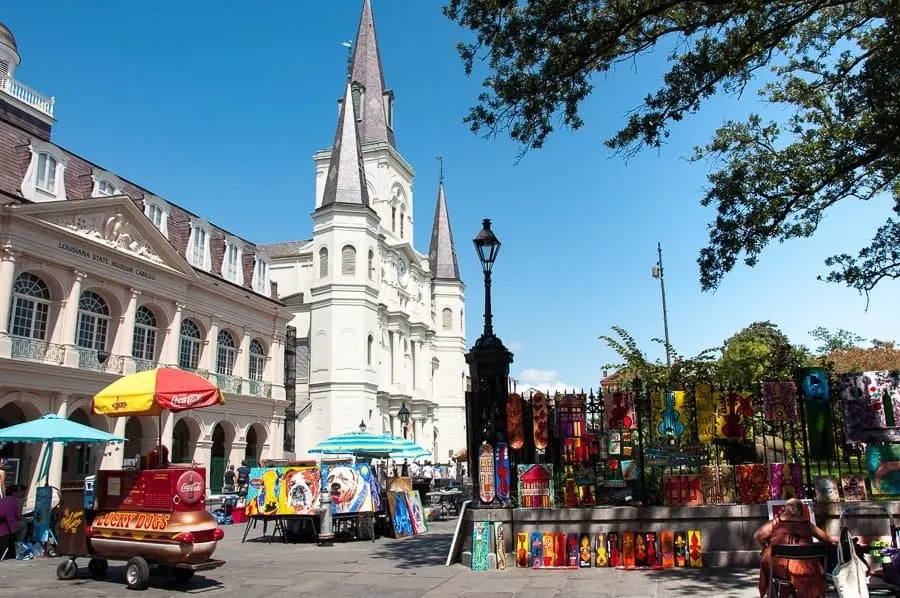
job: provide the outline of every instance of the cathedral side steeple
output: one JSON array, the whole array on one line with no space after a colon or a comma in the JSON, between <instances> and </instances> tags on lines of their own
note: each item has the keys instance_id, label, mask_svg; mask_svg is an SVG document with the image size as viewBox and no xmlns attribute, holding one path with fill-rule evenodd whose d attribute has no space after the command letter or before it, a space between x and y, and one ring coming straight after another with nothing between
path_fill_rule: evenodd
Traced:
<instances>
[{"instance_id":1,"label":"cathedral side steeple","mask_svg":"<svg viewBox=\"0 0 900 598\"><path fill-rule=\"evenodd\" d=\"M457 257L454 244L444 190L443 175L441 175L431 237L429 253L429 264L432 275L434 279L460 281Z\"/></svg>"},{"instance_id":2,"label":"cathedral side steeple","mask_svg":"<svg viewBox=\"0 0 900 598\"><path fill-rule=\"evenodd\" d=\"M339 114L339 118L327 174L321 206L324 207L335 203L369 205L369 199L356 116L352 98L351 85L348 83Z\"/></svg>"},{"instance_id":3,"label":"cathedral side steeple","mask_svg":"<svg viewBox=\"0 0 900 598\"><path fill-rule=\"evenodd\" d=\"M353 51L350 69L350 77L359 125L361 143L385 142L396 149L393 127L393 92L387 89L385 85L382 65L375 28L371 0L363 0L362 12Z\"/></svg>"}]
</instances>

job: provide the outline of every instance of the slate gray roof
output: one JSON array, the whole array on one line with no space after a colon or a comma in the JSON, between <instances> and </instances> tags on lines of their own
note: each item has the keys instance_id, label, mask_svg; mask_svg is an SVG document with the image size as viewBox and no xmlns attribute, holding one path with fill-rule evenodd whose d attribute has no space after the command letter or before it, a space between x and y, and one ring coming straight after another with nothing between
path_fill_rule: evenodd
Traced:
<instances>
[{"instance_id":1,"label":"slate gray roof","mask_svg":"<svg viewBox=\"0 0 900 598\"><path fill-rule=\"evenodd\" d=\"M460 280L458 265L446 202L443 181L439 186L429 252L429 265L433 278L447 280Z\"/></svg>"},{"instance_id":2,"label":"slate gray roof","mask_svg":"<svg viewBox=\"0 0 900 598\"><path fill-rule=\"evenodd\" d=\"M373 13L370 0L364 0L360 22L356 38L351 65L351 82L358 83L364 87L364 102L359 129L361 144L384 141L389 143L392 147L396 147L393 130L388 126L383 97L386 91L382 64L376 36Z\"/></svg>"},{"instance_id":3,"label":"slate gray roof","mask_svg":"<svg viewBox=\"0 0 900 598\"><path fill-rule=\"evenodd\" d=\"M11 31L4 23L0 22L0 43L1 43L10 47L17 52L18 51L15 39Z\"/></svg>"},{"instance_id":4,"label":"slate gray roof","mask_svg":"<svg viewBox=\"0 0 900 598\"><path fill-rule=\"evenodd\" d=\"M310 241L301 240L258 245L258 248L271 258L293 257L300 255L302 248Z\"/></svg>"},{"instance_id":5,"label":"slate gray roof","mask_svg":"<svg viewBox=\"0 0 900 598\"><path fill-rule=\"evenodd\" d=\"M340 111L337 128L323 194L322 207L336 203L369 205L369 200L355 113L351 95L351 87L348 82Z\"/></svg>"}]
</instances>

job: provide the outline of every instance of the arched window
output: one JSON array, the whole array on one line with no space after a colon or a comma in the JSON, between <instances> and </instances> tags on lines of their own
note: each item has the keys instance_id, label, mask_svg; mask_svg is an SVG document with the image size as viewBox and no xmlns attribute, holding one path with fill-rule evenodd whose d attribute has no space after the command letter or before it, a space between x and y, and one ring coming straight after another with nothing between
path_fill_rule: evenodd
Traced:
<instances>
[{"instance_id":1,"label":"arched window","mask_svg":"<svg viewBox=\"0 0 900 598\"><path fill-rule=\"evenodd\" d=\"M319 277L322 278L326 277L328 274L328 252L327 248L323 247L319 251Z\"/></svg>"},{"instance_id":2,"label":"arched window","mask_svg":"<svg viewBox=\"0 0 900 598\"><path fill-rule=\"evenodd\" d=\"M460 314L460 331L462 332L464 329L464 310L461 309Z\"/></svg>"},{"instance_id":3,"label":"arched window","mask_svg":"<svg viewBox=\"0 0 900 598\"><path fill-rule=\"evenodd\" d=\"M101 350L106 349L110 315L109 307L105 300L96 293L89 291L84 291L79 298L78 313L77 346L88 349Z\"/></svg>"},{"instance_id":4,"label":"arched window","mask_svg":"<svg viewBox=\"0 0 900 598\"><path fill-rule=\"evenodd\" d=\"M187 319L182 321L180 329L179 364L179 368L189 370L196 370L199 364L200 350L202 342L200 328L191 320Z\"/></svg>"},{"instance_id":5,"label":"arched window","mask_svg":"<svg viewBox=\"0 0 900 598\"><path fill-rule=\"evenodd\" d=\"M355 275L356 267L356 251L354 247L350 245L347 245L342 248L341 258L342 256L342 275L347 276L351 276Z\"/></svg>"},{"instance_id":6,"label":"arched window","mask_svg":"<svg viewBox=\"0 0 900 598\"><path fill-rule=\"evenodd\" d=\"M233 371L236 353L236 348L234 339L231 334L224 330L219 330L217 337L217 346L216 373L226 375L232 375Z\"/></svg>"},{"instance_id":7,"label":"arched window","mask_svg":"<svg viewBox=\"0 0 900 598\"><path fill-rule=\"evenodd\" d=\"M47 152L39 152L38 157L37 169L35 183L37 188L52 194L56 194L56 179L58 163L56 159Z\"/></svg>"},{"instance_id":8,"label":"arched window","mask_svg":"<svg viewBox=\"0 0 900 598\"><path fill-rule=\"evenodd\" d=\"M370 280L374 280L375 275L374 256L374 251L370 249L368 252L368 276Z\"/></svg>"},{"instance_id":9,"label":"arched window","mask_svg":"<svg viewBox=\"0 0 900 598\"><path fill-rule=\"evenodd\" d=\"M11 335L41 340L46 340L50 301L50 292L43 280L29 273L22 273L16 279L13 286L14 300L11 312Z\"/></svg>"},{"instance_id":10,"label":"arched window","mask_svg":"<svg viewBox=\"0 0 900 598\"><path fill-rule=\"evenodd\" d=\"M156 353L156 341L158 325L156 317L152 311L146 306L140 306L135 313L135 320L133 340L132 356L135 358L148 361L154 361Z\"/></svg>"},{"instance_id":11,"label":"arched window","mask_svg":"<svg viewBox=\"0 0 900 598\"><path fill-rule=\"evenodd\" d=\"M373 361L373 349L374 337L370 334L367 339L367 365L371 366Z\"/></svg>"},{"instance_id":12,"label":"arched window","mask_svg":"<svg viewBox=\"0 0 900 598\"><path fill-rule=\"evenodd\" d=\"M404 238L405 222L406 217L405 212L405 207L401 206L400 213L400 219L399 223L400 225L400 229L399 233L401 238Z\"/></svg>"},{"instance_id":13,"label":"arched window","mask_svg":"<svg viewBox=\"0 0 900 598\"><path fill-rule=\"evenodd\" d=\"M266 356L264 347L259 341L255 339L251 341L249 349L249 364L248 379L256 381L262 381Z\"/></svg>"},{"instance_id":14,"label":"arched window","mask_svg":"<svg viewBox=\"0 0 900 598\"><path fill-rule=\"evenodd\" d=\"M442 330L451 330L453 326L453 311L449 308L444 308L442 311Z\"/></svg>"},{"instance_id":15,"label":"arched window","mask_svg":"<svg viewBox=\"0 0 900 598\"><path fill-rule=\"evenodd\" d=\"M392 232L396 232L396 216L397 210L395 206L392 206L391 211L391 228Z\"/></svg>"}]
</instances>

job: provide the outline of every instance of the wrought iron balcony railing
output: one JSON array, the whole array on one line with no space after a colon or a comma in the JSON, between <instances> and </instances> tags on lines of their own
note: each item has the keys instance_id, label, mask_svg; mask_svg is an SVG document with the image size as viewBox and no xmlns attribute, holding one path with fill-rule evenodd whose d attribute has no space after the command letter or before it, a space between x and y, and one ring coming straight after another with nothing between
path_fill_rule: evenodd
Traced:
<instances>
[{"instance_id":1,"label":"wrought iron balcony railing","mask_svg":"<svg viewBox=\"0 0 900 598\"><path fill-rule=\"evenodd\" d=\"M111 373L122 374L124 369L124 357L120 355L113 355L106 353L106 359L102 363L99 357L99 350L78 347L77 349L79 356L79 368L107 372Z\"/></svg>"},{"instance_id":2,"label":"wrought iron balcony railing","mask_svg":"<svg viewBox=\"0 0 900 598\"><path fill-rule=\"evenodd\" d=\"M65 351L63 346L36 339L12 336L11 339L11 357L17 359L31 360L61 365L64 360Z\"/></svg>"}]
</instances>

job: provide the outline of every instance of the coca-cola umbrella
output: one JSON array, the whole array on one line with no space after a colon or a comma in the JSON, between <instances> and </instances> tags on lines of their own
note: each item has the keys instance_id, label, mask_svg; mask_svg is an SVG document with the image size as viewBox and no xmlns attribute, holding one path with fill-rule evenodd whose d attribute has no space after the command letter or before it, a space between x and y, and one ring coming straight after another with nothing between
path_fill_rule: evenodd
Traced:
<instances>
[{"instance_id":1,"label":"coca-cola umbrella","mask_svg":"<svg viewBox=\"0 0 900 598\"><path fill-rule=\"evenodd\" d=\"M177 412L225 404L221 390L214 384L205 378L190 372L174 368L159 368L124 376L110 384L93 397L92 411L97 414L113 417L132 416L160 416L163 411ZM161 447L161 424L158 429Z\"/></svg>"}]
</instances>

